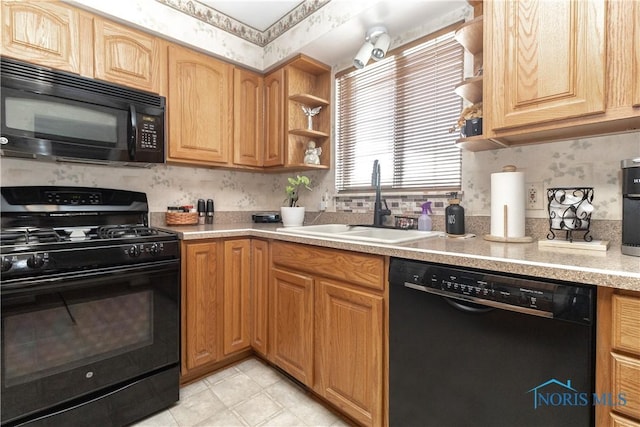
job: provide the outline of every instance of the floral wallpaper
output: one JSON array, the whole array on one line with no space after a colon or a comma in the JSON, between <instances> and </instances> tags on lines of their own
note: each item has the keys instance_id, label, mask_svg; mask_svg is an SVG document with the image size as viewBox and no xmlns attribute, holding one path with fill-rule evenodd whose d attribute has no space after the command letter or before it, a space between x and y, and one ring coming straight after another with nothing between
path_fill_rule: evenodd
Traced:
<instances>
[{"instance_id":1,"label":"floral wallpaper","mask_svg":"<svg viewBox=\"0 0 640 427\"><path fill-rule=\"evenodd\" d=\"M215 169L178 166L156 165L149 168L91 165L72 163L59 163L1 157L0 162L2 186L31 185L44 185L102 187L146 192L152 212L165 211L167 206L191 204L195 205L198 198L213 199L216 211L247 211L278 210L285 197L284 190L289 174L275 174L240 172ZM318 174L309 174L315 182L318 178ZM303 195L300 200L306 200L308 195Z\"/></svg>"},{"instance_id":2,"label":"floral wallpaper","mask_svg":"<svg viewBox=\"0 0 640 427\"><path fill-rule=\"evenodd\" d=\"M272 41L303 20L329 2L331 0L308 0L304 1L284 16L280 20L264 31L260 31L244 24L206 5L194 0L156 0L157 2L173 8L186 14L227 32L235 35L259 46L264 46Z\"/></svg>"}]
</instances>

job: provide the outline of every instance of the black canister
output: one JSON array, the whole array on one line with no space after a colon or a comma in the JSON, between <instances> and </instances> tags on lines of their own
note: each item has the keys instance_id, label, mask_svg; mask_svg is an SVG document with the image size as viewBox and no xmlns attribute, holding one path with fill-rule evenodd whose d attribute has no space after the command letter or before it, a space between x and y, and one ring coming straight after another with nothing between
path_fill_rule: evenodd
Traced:
<instances>
[{"instance_id":1,"label":"black canister","mask_svg":"<svg viewBox=\"0 0 640 427\"><path fill-rule=\"evenodd\" d=\"M450 204L445 210L445 223L446 233L450 235L460 236L465 234L464 208L460 205L460 201L457 197L457 193L452 193L452 199L447 200Z\"/></svg>"},{"instance_id":2,"label":"black canister","mask_svg":"<svg viewBox=\"0 0 640 427\"><path fill-rule=\"evenodd\" d=\"M206 223L209 224L213 224L214 207L214 203L212 199L208 199L206 203Z\"/></svg>"},{"instance_id":3,"label":"black canister","mask_svg":"<svg viewBox=\"0 0 640 427\"><path fill-rule=\"evenodd\" d=\"M640 256L640 158L624 160L621 162L622 174L622 206L623 210L622 215L622 241L621 252L627 255Z\"/></svg>"}]
</instances>

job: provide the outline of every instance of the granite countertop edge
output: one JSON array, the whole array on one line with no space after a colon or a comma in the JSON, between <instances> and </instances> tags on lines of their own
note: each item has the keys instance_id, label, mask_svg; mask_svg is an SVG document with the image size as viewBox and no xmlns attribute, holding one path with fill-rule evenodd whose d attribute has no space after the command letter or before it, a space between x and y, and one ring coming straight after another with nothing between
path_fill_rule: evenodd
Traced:
<instances>
[{"instance_id":1,"label":"granite countertop edge","mask_svg":"<svg viewBox=\"0 0 640 427\"><path fill-rule=\"evenodd\" d=\"M478 237L466 239L452 239L444 237L433 237L403 244L392 245L341 240L333 240L321 237L303 236L277 231L281 224L262 224L245 223L180 226L169 226L162 224L152 224L158 227L175 232L184 241L234 237L253 237L298 243L386 256L396 257L520 275L636 291L640 291L640 258L621 254L619 247L610 247L606 252L586 251L570 251L558 249L538 249L537 242L529 243L510 243L490 242Z\"/></svg>"}]
</instances>

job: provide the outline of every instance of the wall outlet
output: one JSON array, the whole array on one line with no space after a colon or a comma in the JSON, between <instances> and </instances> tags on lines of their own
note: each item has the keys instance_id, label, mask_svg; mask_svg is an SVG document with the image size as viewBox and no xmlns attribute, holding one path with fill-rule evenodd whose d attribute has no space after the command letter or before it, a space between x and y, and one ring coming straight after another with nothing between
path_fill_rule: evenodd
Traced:
<instances>
[{"instance_id":1,"label":"wall outlet","mask_svg":"<svg viewBox=\"0 0 640 427\"><path fill-rule=\"evenodd\" d=\"M544 210L544 202L543 185L540 181L535 183L526 183L526 210Z\"/></svg>"}]
</instances>

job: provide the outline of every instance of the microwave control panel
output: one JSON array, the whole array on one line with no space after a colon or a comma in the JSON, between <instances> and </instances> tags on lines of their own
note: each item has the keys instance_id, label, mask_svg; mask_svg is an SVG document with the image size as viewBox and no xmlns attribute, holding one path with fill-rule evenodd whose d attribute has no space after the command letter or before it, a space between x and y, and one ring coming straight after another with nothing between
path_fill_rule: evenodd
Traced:
<instances>
[{"instance_id":1,"label":"microwave control panel","mask_svg":"<svg viewBox=\"0 0 640 427\"><path fill-rule=\"evenodd\" d=\"M140 136L137 148L145 150L158 150L159 146L157 145L163 143L163 139L161 136L161 128L160 117L142 114L138 114L138 119Z\"/></svg>"}]
</instances>

